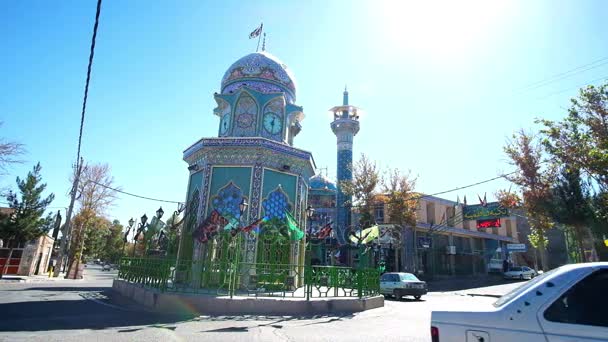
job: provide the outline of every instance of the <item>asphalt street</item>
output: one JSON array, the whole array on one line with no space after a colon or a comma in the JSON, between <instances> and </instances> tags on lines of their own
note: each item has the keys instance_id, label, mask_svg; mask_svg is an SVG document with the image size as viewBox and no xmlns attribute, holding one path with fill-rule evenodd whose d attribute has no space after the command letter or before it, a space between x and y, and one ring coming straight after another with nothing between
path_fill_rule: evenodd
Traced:
<instances>
[{"instance_id":1,"label":"asphalt street","mask_svg":"<svg viewBox=\"0 0 608 342\"><path fill-rule=\"evenodd\" d=\"M196 340L215 341L424 341L429 341L430 311L453 308L459 309L490 305L496 299L483 295L488 293L505 292L519 285L518 283L504 285L489 292L484 288L453 292L435 292L423 297L422 301L408 300L385 300L385 307L349 315L337 315L310 317L268 316L211 317L188 314L177 316L146 311L134 303L113 293L111 289L111 283L117 272L102 272L99 267L88 266L85 280L77 281L64 280L45 283L28 283L0 284L0 341L192 341Z\"/></svg>"}]
</instances>

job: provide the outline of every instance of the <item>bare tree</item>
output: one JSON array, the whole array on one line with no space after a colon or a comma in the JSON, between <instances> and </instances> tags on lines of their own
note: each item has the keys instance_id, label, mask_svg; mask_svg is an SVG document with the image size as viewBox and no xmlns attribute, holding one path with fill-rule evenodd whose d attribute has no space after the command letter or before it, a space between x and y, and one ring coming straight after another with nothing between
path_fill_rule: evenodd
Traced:
<instances>
[{"instance_id":1,"label":"bare tree","mask_svg":"<svg viewBox=\"0 0 608 342\"><path fill-rule=\"evenodd\" d=\"M414 191L417 179L411 175L411 172L404 174L397 169L393 169L388 172L387 177L382 181L383 185L383 191L386 195L388 200L387 206L388 212L389 222L396 226L391 233L392 237L396 238L398 242L395 246L395 268L399 265L398 261L399 251L403 246L402 231L405 226L409 226L415 229L417 218L418 196Z\"/></svg>"},{"instance_id":2,"label":"bare tree","mask_svg":"<svg viewBox=\"0 0 608 342\"><path fill-rule=\"evenodd\" d=\"M22 155L26 152L23 144L11 141L8 141L3 138L0 138L0 174L6 174L8 166L12 164L18 163L22 163L22 160L18 159L18 156ZM0 126L3 124L0 122Z\"/></svg>"},{"instance_id":3,"label":"bare tree","mask_svg":"<svg viewBox=\"0 0 608 342\"><path fill-rule=\"evenodd\" d=\"M374 222L373 215L373 211L375 204L375 199L378 194L379 187L381 183L381 177L380 172L375 162L369 160L365 154L361 154L361 158L357 161L352 169L353 173L352 181L344 181L339 184L343 193L350 196L354 197L353 202L358 208L361 215L360 223L369 223ZM345 205L351 205L349 203Z\"/></svg>"},{"instance_id":4,"label":"bare tree","mask_svg":"<svg viewBox=\"0 0 608 342\"><path fill-rule=\"evenodd\" d=\"M102 217L106 214L106 210L111 206L117 197L114 184L114 179L110 173L110 167L106 164L85 164L82 170L76 196L79 209L72 223L74 227L74 233L73 243L69 255L69 266L75 261L79 262L82 257L86 229L91 221L97 218ZM72 178L76 176L75 173Z\"/></svg>"}]
</instances>

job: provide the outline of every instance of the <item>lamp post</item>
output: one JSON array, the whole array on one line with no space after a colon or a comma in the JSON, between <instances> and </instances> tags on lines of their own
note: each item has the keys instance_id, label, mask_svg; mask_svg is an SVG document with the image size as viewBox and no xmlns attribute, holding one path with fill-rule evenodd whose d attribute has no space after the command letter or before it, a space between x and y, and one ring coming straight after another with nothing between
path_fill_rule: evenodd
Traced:
<instances>
[{"instance_id":1,"label":"lamp post","mask_svg":"<svg viewBox=\"0 0 608 342\"><path fill-rule=\"evenodd\" d=\"M139 224L137 231L137 232L134 238L134 242L133 257L135 257L137 240L138 240L140 234L142 233L146 226L147 219L147 215L145 214L140 218L141 222Z\"/></svg>"},{"instance_id":2,"label":"lamp post","mask_svg":"<svg viewBox=\"0 0 608 342\"><path fill-rule=\"evenodd\" d=\"M128 236L134 224L134 220L132 217L128 222L128 228L123 238L123 246L121 256L125 257L124 256L125 252L125 247L128 240Z\"/></svg>"},{"instance_id":3,"label":"lamp post","mask_svg":"<svg viewBox=\"0 0 608 342\"><path fill-rule=\"evenodd\" d=\"M157 228L160 221L160 220L164 214L164 211L161 206L156 212L156 221L153 220L152 223L154 223L153 229L154 228L155 228L154 231L156 231L156 226ZM146 238L145 233L144 235L144 256L147 256L148 254L148 248L150 247ZM149 238L152 239L152 237Z\"/></svg>"},{"instance_id":4,"label":"lamp post","mask_svg":"<svg viewBox=\"0 0 608 342\"><path fill-rule=\"evenodd\" d=\"M311 237L311 241L307 241L307 245L309 246L307 256L306 264L311 267L312 251L312 244L311 246L312 238L312 219L314 215L315 209L310 205L308 205L306 209L306 213L307 221L305 227L306 227L309 226L309 227L308 232L309 231ZM310 227L309 225L309 221L310 223Z\"/></svg>"}]
</instances>

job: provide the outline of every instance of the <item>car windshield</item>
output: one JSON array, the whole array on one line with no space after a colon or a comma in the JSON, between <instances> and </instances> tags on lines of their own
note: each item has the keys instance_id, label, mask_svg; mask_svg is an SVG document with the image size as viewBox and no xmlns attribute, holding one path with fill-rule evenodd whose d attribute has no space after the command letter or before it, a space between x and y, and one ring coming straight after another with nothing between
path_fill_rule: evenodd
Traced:
<instances>
[{"instance_id":1,"label":"car windshield","mask_svg":"<svg viewBox=\"0 0 608 342\"><path fill-rule=\"evenodd\" d=\"M543 281L548 276L554 273L558 269L554 269L539 276L534 278L531 280L525 283L521 286L514 289L501 297L493 304L495 307L499 307L510 301L512 299L516 297L520 294L526 291L530 288Z\"/></svg>"},{"instance_id":2,"label":"car windshield","mask_svg":"<svg viewBox=\"0 0 608 342\"><path fill-rule=\"evenodd\" d=\"M419 280L415 275L408 273L404 273L400 274L401 281L419 281Z\"/></svg>"}]
</instances>

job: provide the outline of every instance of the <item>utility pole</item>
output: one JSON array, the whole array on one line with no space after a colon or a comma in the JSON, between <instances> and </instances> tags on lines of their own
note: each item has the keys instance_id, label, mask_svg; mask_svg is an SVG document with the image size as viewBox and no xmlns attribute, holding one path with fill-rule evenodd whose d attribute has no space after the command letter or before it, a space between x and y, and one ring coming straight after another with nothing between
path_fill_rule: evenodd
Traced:
<instances>
[{"instance_id":1,"label":"utility pole","mask_svg":"<svg viewBox=\"0 0 608 342\"><path fill-rule=\"evenodd\" d=\"M70 204L66 216L66 222L63 231L61 244L58 257L58 262L57 266L54 271L54 277L58 277L61 270L64 266L67 260L65 260L69 254L68 252L70 247L71 233L71 223L72 213L74 205L76 198L79 181L83 165L82 157L76 165L76 173L71 193L71 197Z\"/></svg>"}]
</instances>

